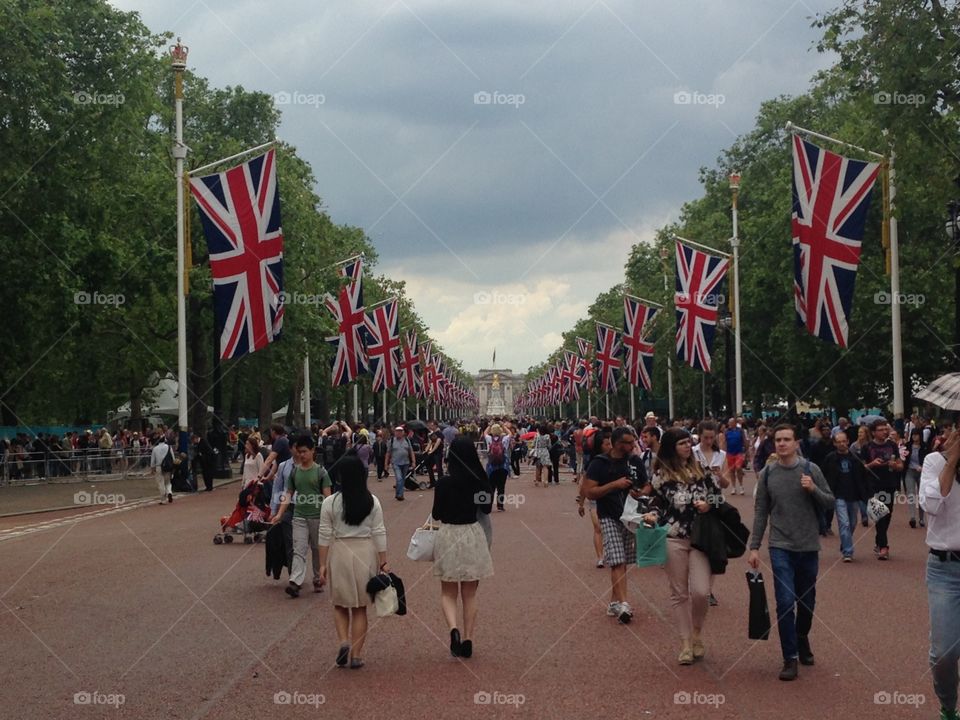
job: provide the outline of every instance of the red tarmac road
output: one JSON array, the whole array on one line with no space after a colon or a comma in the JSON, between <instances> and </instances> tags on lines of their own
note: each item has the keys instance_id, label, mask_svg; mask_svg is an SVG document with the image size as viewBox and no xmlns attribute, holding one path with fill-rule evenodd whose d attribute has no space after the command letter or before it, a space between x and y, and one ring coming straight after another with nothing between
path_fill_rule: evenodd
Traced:
<instances>
[{"instance_id":1,"label":"red tarmac road","mask_svg":"<svg viewBox=\"0 0 960 720\"><path fill-rule=\"evenodd\" d=\"M507 488L524 502L493 515L495 576L479 585L480 612L473 659L452 659L431 565L405 559L410 534L429 514L432 492L408 492L406 503L395 502L389 481L369 483L385 507L390 561L406 585L410 614L372 621L362 670L334 669L337 642L328 595L305 592L294 601L283 593L284 582L264 577L262 545L215 546L211 541L219 517L232 509L236 486L179 499L171 506L150 505L75 521L75 512L0 519L0 653L5 660L0 700L1 718L341 718L518 717L551 718L613 717L664 718L935 718L938 708L927 669L927 609L923 572L926 552L923 531L908 528L906 506L896 507L891 536L892 560L883 564L872 557L873 529L857 528L855 563L839 564L838 538L824 539L812 643L817 663L791 684L776 680L781 657L775 631L767 643L746 639L746 560L735 560L714 585L720 605L709 610L705 635L707 658L691 667L679 667L666 579L662 568L631 569L629 597L636 615L628 627L605 615L610 571L594 569L590 520L577 517L569 470L558 487L534 488L528 469ZM750 525L752 497L730 496ZM767 570L768 597L773 611L772 578Z\"/></svg>"}]
</instances>

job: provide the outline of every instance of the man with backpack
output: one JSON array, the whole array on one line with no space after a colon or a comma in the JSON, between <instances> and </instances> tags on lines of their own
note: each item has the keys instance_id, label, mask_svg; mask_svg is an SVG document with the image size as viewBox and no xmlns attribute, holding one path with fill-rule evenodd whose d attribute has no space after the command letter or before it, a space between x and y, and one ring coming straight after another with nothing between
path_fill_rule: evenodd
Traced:
<instances>
[{"instance_id":1,"label":"man with backpack","mask_svg":"<svg viewBox=\"0 0 960 720\"><path fill-rule=\"evenodd\" d=\"M169 504L173 502L172 489L172 475L174 467L174 455L173 450L162 435L161 435L151 454L151 474L156 475L159 468L160 473L157 479L161 505L165 498Z\"/></svg>"},{"instance_id":2,"label":"man with backpack","mask_svg":"<svg viewBox=\"0 0 960 720\"><path fill-rule=\"evenodd\" d=\"M727 464L730 471L733 488L732 493L744 495L743 479L747 442L746 434L742 427L738 425L736 417L731 417L728 421L727 428L724 433L724 443L720 446L726 453Z\"/></svg>"},{"instance_id":3,"label":"man with backpack","mask_svg":"<svg viewBox=\"0 0 960 720\"><path fill-rule=\"evenodd\" d=\"M792 681L798 677L798 664L814 665L814 658L809 641L815 604L820 545L819 509L824 510L834 505L835 499L821 470L798 455L799 444L796 429L793 425L783 424L773 428L777 462L768 464L761 473L757 486L754 525L750 541L749 565L754 569L759 569L759 549L769 521L770 528L769 549L774 578L778 630L783 658L783 667L779 675L779 680Z\"/></svg>"},{"instance_id":4,"label":"man with backpack","mask_svg":"<svg viewBox=\"0 0 960 720\"><path fill-rule=\"evenodd\" d=\"M505 511L504 502L505 486L506 480L510 472L510 439L504 432L502 426L495 423L489 428L489 432L484 436L487 450L487 458L486 471L492 486L495 490L496 496L497 509L501 512Z\"/></svg>"},{"instance_id":5,"label":"man with backpack","mask_svg":"<svg viewBox=\"0 0 960 720\"><path fill-rule=\"evenodd\" d=\"M407 438L403 427L399 426L394 429L394 434L388 445L386 460L386 464L393 467L395 475L396 487L395 500L404 501L404 480L415 460L413 447Z\"/></svg>"},{"instance_id":6,"label":"man with backpack","mask_svg":"<svg viewBox=\"0 0 960 720\"><path fill-rule=\"evenodd\" d=\"M333 484L334 491L339 493L340 485L337 464L347 451L348 439L352 432L348 424L338 421L325 429L321 435L320 452L322 463Z\"/></svg>"}]
</instances>

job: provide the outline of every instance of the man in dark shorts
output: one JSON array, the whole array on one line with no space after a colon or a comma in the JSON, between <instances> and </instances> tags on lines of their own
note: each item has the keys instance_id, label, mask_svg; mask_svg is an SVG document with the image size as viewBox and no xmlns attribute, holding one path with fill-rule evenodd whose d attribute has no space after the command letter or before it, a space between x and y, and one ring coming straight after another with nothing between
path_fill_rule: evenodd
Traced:
<instances>
[{"instance_id":1,"label":"man in dark shorts","mask_svg":"<svg viewBox=\"0 0 960 720\"><path fill-rule=\"evenodd\" d=\"M595 455L588 466L581 490L583 496L597 502L597 512L601 528L605 564L611 569L611 601L608 606L607 615L617 618L622 625L632 621L632 610L626 598L626 576L629 563L635 559L635 535L620 522L627 494L632 491L638 496L641 488L648 484L641 459L631 454L637 440L632 427L624 426L613 429L611 436L612 447L609 453ZM599 452L604 434L609 431L599 430L594 435L594 448Z\"/></svg>"}]
</instances>

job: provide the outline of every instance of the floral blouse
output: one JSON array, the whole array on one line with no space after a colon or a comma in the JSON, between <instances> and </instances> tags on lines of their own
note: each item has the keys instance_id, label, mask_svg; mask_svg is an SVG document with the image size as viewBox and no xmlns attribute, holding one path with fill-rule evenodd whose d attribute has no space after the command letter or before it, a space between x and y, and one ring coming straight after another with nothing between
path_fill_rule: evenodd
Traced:
<instances>
[{"instance_id":1,"label":"floral blouse","mask_svg":"<svg viewBox=\"0 0 960 720\"><path fill-rule=\"evenodd\" d=\"M689 538L695 517L700 513L693 504L696 501L705 500L715 506L721 502L721 494L718 482L708 469L703 477L691 483L685 483L675 480L665 480L659 473L655 473L652 482L652 508L658 513L660 526L668 526L668 537L677 538Z\"/></svg>"}]
</instances>

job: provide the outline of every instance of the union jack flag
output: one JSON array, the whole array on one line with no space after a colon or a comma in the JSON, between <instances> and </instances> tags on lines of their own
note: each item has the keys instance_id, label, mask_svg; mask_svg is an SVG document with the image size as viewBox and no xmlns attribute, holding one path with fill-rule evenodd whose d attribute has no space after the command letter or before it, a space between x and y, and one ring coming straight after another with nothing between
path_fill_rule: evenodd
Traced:
<instances>
[{"instance_id":1,"label":"union jack flag","mask_svg":"<svg viewBox=\"0 0 960 720\"><path fill-rule=\"evenodd\" d=\"M601 392L616 392L617 386L617 378L621 368L621 345L620 334L613 327L597 322L596 327L597 333L596 360Z\"/></svg>"},{"instance_id":2,"label":"union jack flag","mask_svg":"<svg viewBox=\"0 0 960 720\"><path fill-rule=\"evenodd\" d=\"M793 195L792 230L794 257L794 290L797 321L813 335L843 347L847 346L850 314L863 234L873 188L880 168L879 164L850 159L827 151L794 135L793 140Z\"/></svg>"},{"instance_id":3,"label":"union jack flag","mask_svg":"<svg viewBox=\"0 0 960 720\"><path fill-rule=\"evenodd\" d=\"M577 354L565 349L564 354L563 381L563 398L565 402L575 401L579 399L579 374L582 367L582 362Z\"/></svg>"},{"instance_id":4,"label":"union jack flag","mask_svg":"<svg viewBox=\"0 0 960 720\"><path fill-rule=\"evenodd\" d=\"M677 268L675 302L677 326L676 339L677 358L683 363L705 372L710 372L711 352L718 313L718 300L717 289L725 274L729 263L727 259L714 256L687 246L677 240L676 247L676 264Z\"/></svg>"},{"instance_id":5,"label":"union jack flag","mask_svg":"<svg viewBox=\"0 0 960 720\"><path fill-rule=\"evenodd\" d=\"M419 347L421 375L419 389L420 393L418 396L420 399L431 400L434 386L433 376L435 371L431 353L432 347L432 341L428 341Z\"/></svg>"},{"instance_id":6,"label":"union jack flag","mask_svg":"<svg viewBox=\"0 0 960 720\"><path fill-rule=\"evenodd\" d=\"M576 339L581 361L581 366L578 370L577 381L580 386L586 386L588 393L592 388L592 367L591 356L593 352L593 348L592 343L585 339L578 337Z\"/></svg>"},{"instance_id":7,"label":"union jack flag","mask_svg":"<svg viewBox=\"0 0 960 720\"><path fill-rule=\"evenodd\" d=\"M418 351L416 332L407 332L406 340L401 347L400 374L397 394L399 398L410 397L420 397L420 359Z\"/></svg>"},{"instance_id":8,"label":"union jack flag","mask_svg":"<svg viewBox=\"0 0 960 720\"><path fill-rule=\"evenodd\" d=\"M372 312L366 313L365 324L367 336L367 354L373 370L372 391L377 392L396 386L399 367L398 353L400 348L400 341L398 323L398 303L395 297L375 307Z\"/></svg>"},{"instance_id":9,"label":"union jack flag","mask_svg":"<svg viewBox=\"0 0 960 720\"><path fill-rule=\"evenodd\" d=\"M340 276L350 279L347 285L341 289L337 298L327 293L325 301L326 306L334 316L338 325L338 335L326 339L337 348L332 364L332 385L336 386L348 384L361 374L369 371L368 360L365 345L365 318L362 295L362 258L358 257L350 260L339 269Z\"/></svg>"},{"instance_id":10,"label":"union jack flag","mask_svg":"<svg viewBox=\"0 0 960 720\"><path fill-rule=\"evenodd\" d=\"M210 258L216 323L220 336L221 359L235 358L262 349L280 337L284 314L283 293L283 239L280 214L280 199L276 177L275 150L266 153L221 173L190 179L190 189L199 209Z\"/></svg>"},{"instance_id":11,"label":"union jack flag","mask_svg":"<svg viewBox=\"0 0 960 720\"><path fill-rule=\"evenodd\" d=\"M648 391L652 389L652 377L654 353L654 344L644 337L658 309L641 303L639 299L626 295L624 299L624 321L623 344L625 367L628 382L634 386L640 385Z\"/></svg>"}]
</instances>

